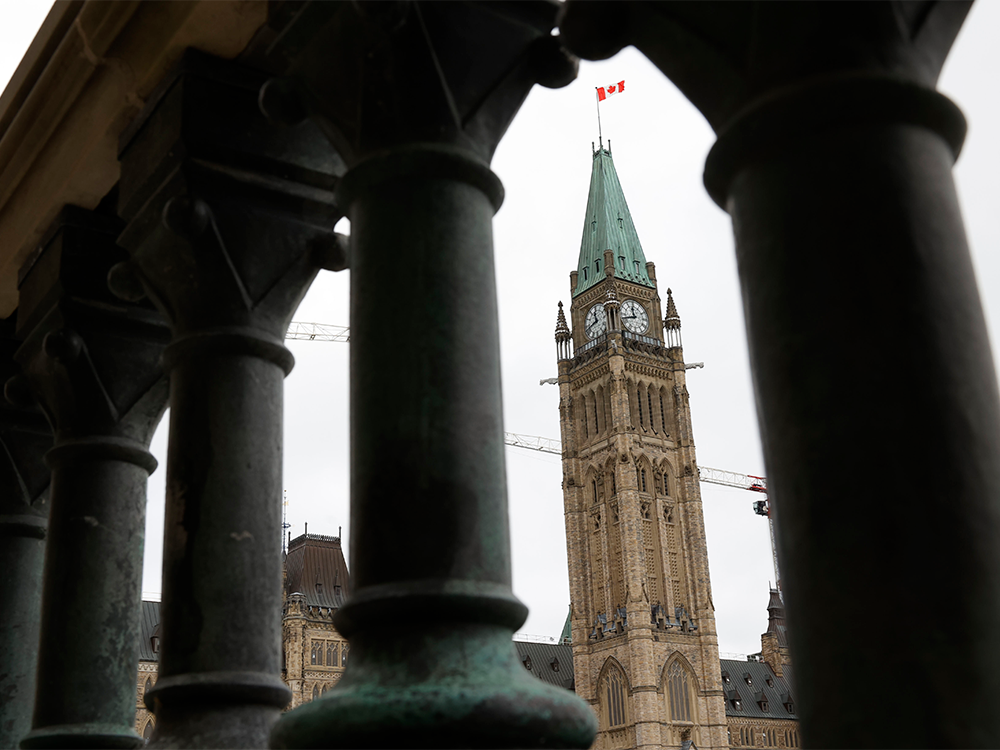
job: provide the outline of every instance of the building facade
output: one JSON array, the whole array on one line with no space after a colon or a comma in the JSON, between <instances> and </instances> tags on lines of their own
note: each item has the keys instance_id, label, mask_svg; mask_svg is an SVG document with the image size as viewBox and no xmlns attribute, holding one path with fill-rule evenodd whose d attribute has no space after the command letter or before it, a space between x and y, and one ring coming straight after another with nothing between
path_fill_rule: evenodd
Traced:
<instances>
[{"instance_id":1,"label":"building facade","mask_svg":"<svg viewBox=\"0 0 1000 750\"><path fill-rule=\"evenodd\" d=\"M790 735L781 742L777 725L764 731L763 715L743 727L752 700L732 695L723 675L748 673L768 667L720 667L696 458L681 336L681 322L669 288L664 317L654 264L647 262L608 148L602 145L593 154L592 177L577 269L570 274L569 321L560 302L556 330L559 376L564 498L572 609L572 644L577 693L593 707L600 720L595 748L726 747L732 745L789 746ZM765 687L776 678L760 673L756 681ZM755 701L769 712L773 700ZM774 720L788 725L788 713Z\"/></svg>"}]
</instances>

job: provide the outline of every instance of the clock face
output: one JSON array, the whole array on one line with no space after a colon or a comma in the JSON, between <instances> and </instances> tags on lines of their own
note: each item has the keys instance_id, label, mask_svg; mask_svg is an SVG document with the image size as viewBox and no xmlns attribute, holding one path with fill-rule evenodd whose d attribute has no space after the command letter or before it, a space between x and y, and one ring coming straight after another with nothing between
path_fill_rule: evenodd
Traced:
<instances>
[{"instance_id":1,"label":"clock face","mask_svg":"<svg viewBox=\"0 0 1000 750\"><path fill-rule=\"evenodd\" d=\"M644 308L635 300L629 299L623 302L620 309L620 313L623 325L630 331L639 334L644 333L648 330L649 324L648 316Z\"/></svg>"},{"instance_id":2,"label":"clock face","mask_svg":"<svg viewBox=\"0 0 1000 750\"><path fill-rule=\"evenodd\" d=\"M606 316L603 304L596 304L588 312L585 319L585 331L588 337L592 339L605 332L606 328Z\"/></svg>"}]
</instances>

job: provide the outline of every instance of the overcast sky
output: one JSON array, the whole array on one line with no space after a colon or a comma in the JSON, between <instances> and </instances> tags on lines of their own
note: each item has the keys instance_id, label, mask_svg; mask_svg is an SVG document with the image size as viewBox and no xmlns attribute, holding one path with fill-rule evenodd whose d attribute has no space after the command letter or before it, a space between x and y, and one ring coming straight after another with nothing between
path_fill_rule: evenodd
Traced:
<instances>
[{"instance_id":1,"label":"overcast sky","mask_svg":"<svg viewBox=\"0 0 1000 750\"><path fill-rule=\"evenodd\" d=\"M593 87L625 79L626 91L602 104L602 125L647 259L656 263L661 296L671 286L682 319L686 361L705 361L705 369L689 371L687 378L699 464L749 474L764 474L753 398L729 217L710 200L701 182L704 159L715 138L703 117L641 54L631 48L602 63L582 63L577 82L559 91L535 87L498 149L492 166L506 187L506 199L494 222L506 431L559 438L558 389L538 381L556 375L554 333L557 301L570 302L568 273L576 268L591 170L591 142L598 138ZM294 537L308 524L311 533L336 534L341 526L349 547L348 486L348 343L287 342L298 363L286 382L284 485L288 496L287 516ZM1000 71L1000 4L981 1L974 7L944 69L939 88L958 103L970 121L969 135L955 172L995 353L1000 329L1000 185L1000 108L994 76ZM523 632L557 636L567 615L568 593L560 460L557 456L506 448L515 592L532 610ZM702 488L720 650L745 654L760 650L769 585L774 579L766 521L752 513L753 493L705 484ZM161 468L150 479L144 591L159 597L167 418L152 443ZM7 6L0 34L0 82L9 78L45 14L46 3ZM348 273L321 273L295 319L348 326ZM851 466L844 466L843 475L829 478L843 487L843 503L828 512L864 515L851 505ZM853 377L866 377L863 362Z\"/></svg>"}]
</instances>

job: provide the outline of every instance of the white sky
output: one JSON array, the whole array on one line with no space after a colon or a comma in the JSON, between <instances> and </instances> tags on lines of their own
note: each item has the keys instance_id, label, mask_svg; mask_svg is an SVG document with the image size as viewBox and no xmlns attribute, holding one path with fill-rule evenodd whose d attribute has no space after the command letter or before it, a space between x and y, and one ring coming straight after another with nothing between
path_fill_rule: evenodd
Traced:
<instances>
[{"instance_id":1,"label":"white sky","mask_svg":"<svg viewBox=\"0 0 1000 750\"><path fill-rule=\"evenodd\" d=\"M626 92L601 105L603 126L647 259L656 263L661 295L671 286L681 316L687 362L705 361L705 369L688 372L698 460L705 465L750 474L764 474L756 420L729 217L708 198L700 180L705 158L715 138L699 112L639 53L631 48L602 63L582 63L578 81L559 91L535 87L498 150L492 166L505 185L507 197L494 222L506 430L559 439L557 388L537 383L556 374L553 334L558 300L570 303L568 273L576 267L591 167L591 143L597 136L593 87L625 78ZM294 537L308 524L312 533L336 534L342 525L348 546L348 344L288 341L298 363L286 382L285 458L284 467L288 519ZM1000 72L1000 3L976 3L945 67L939 87L965 111L971 130L955 172L995 353L1000 345L1000 212L1000 109L992 76ZM532 610L523 632L557 636L567 615L568 593L559 457L507 447L507 461L515 592ZM751 512L753 493L705 484L702 488L720 650L743 653L759 651L769 584L774 579L766 521ZM161 465L150 481L143 592L159 592L167 421L165 417L151 448ZM0 82L9 79L45 14L47 3L6 5L0 33ZM295 316L300 321L348 325L348 273L323 272ZM843 486L843 503L829 513L852 513L850 466L829 480Z\"/></svg>"}]
</instances>

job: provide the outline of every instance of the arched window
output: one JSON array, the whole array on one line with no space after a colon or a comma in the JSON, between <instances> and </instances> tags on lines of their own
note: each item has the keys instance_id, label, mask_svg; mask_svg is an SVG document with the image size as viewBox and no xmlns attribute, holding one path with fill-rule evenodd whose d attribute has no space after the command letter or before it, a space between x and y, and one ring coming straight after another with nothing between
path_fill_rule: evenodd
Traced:
<instances>
[{"instance_id":1,"label":"arched window","mask_svg":"<svg viewBox=\"0 0 1000 750\"><path fill-rule=\"evenodd\" d=\"M147 677L144 685L143 694L144 695L148 693L152 686L152 682L151 677Z\"/></svg>"},{"instance_id":2,"label":"arched window","mask_svg":"<svg viewBox=\"0 0 1000 750\"><path fill-rule=\"evenodd\" d=\"M667 427L667 422L665 418L665 412L662 392L658 395L659 402L661 421L661 425L663 429L664 434L669 434Z\"/></svg>"},{"instance_id":3,"label":"arched window","mask_svg":"<svg viewBox=\"0 0 1000 750\"><path fill-rule=\"evenodd\" d=\"M312 690L312 700L316 700L319 696L320 695L318 685L314 685L313 689Z\"/></svg>"},{"instance_id":4,"label":"arched window","mask_svg":"<svg viewBox=\"0 0 1000 750\"><path fill-rule=\"evenodd\" d=\"M143 740L144 744L148 744L152 735L154 727L154 722L152 717L146 724L143 730L142 735Z\"/></svg>"},{"instance_id":5,"label":"arched window","mask_svg":"<svg viewBox=\"0 0 1000 750\"><path fill-rule=\"evenodd\" d=\"M313 642L311 649L311 665L316 665L320 663L319 648L317 644Z\"/></svg>"},{"instance_id":6,"label":"arched window","mask_svg":"<svg viewBox=\"0 0 1000 750\"><path fill-rule=\"evenodd\" d=\"M650 424L650 428L656 433L655 424L652 398L652 394L647 390L647 402L649 417Z\"/></svg>"},{"instance_id":7,"label":"arched window","mask_svg":"<svg viewBox=\"0 0 1000 750\"><path fill-rule=\"evenodd\" d=\"M596 480L592 480L592 489L593 501L595 504L598 500L597 484Z\"/></svg>"},{"instance_id":8,"label":"arched window","mask_svg":"<svg viewBox=\"0 0 1000 750\"><path fill-rule=\"evenodd\" d=\"M680 661L676 660L667 669L667 688L670 716L673 721L692 722L691 678L688 672L682 665Z\"/></svg>"},{"instance_id":9,"label":"arched window","mask_svg":"<svg viewBox=\"0 0 1000 750\"><path fill-rule=\"evenodd\" d=\"M647 482L646 471L644 468L640 470L640 491L645 493L647 490Z\"/></svg>"},{"instance_id":10,"label":"arched window","mask_svg":"<svg viewBox=\"0 0 1000 750\"><path fill-rule=\"evenodd\" d=\"M344 643L341 649L341 666L346 667L347 663L348 652L349 646L347 643Z\"/></svg>"},{"instance_id":11,"label":"arched window","mask_svg":"<svg viewBox=\"0 0 1000 750\"><path fill-rule=\"evenodd\" d=\"M337 666L337 650L335 645L331 642L332 643L328 643L326 651L326 666Z\"/></svg>"},{"instance_id":12,"label":"arched window","mask_svg":"<svg viewBox=\"0 0 1000 750\"><path fill-rule=\"evenodd\" d=\"M600 696L604 702L604 714L607 724L607 728L613 728L623 726L627 723L625 678L620 669L610 668L607 673L604 680L603 689Z\"/></svg>"}]
</instances>

